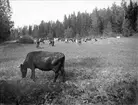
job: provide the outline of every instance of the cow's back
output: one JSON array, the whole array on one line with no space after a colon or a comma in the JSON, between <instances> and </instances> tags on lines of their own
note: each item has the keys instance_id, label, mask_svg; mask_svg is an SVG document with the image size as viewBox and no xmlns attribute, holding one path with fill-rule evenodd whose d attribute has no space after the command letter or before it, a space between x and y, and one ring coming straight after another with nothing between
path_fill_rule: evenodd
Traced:
<instances>
[{"instance_id":1,"label":"cow's back","mask_svg":"<svg viewBox=\"0 0 138 105\"><path fill-rule=\"evenodd\" d=\"M59 62L64 63L65 57L65 55L63 53L59 52L55 52L41 51L32 51L34 52L30 52L28 53L24 62L28 67L29 68L31 68L33 64L35 67L36 68L42 69L46 69L47 66L47 70L48 69L52 68L53 65L51 64L57 64Z\"/></svg>"}]
</instances>

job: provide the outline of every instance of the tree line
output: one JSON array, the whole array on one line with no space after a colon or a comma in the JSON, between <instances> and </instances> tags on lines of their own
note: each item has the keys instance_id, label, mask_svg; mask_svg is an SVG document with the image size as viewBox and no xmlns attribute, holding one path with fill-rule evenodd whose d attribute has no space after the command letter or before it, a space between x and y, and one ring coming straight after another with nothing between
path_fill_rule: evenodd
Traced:
<instances>
[{"instance_id":1,"label":"tree line","mask_svg":"<svg viewBox=\"0 0 138 105\"><path fill-rule=\"evenodd\" d=\"M113 36L118 34L122 34L124 36L128 36L126 37L133 35L133 33L138 32L138 3L131 0L130 1L128 4L125 0L122 0L121 5L116 5L114 2L111 7L101 9L95 8L91 13L83 12L82 13L80 12L76 13L74 12L71 14L67 16L68 15L64 15L64 21L62 22L58 21L60 20L46 22L42 20L40 24L38 25L31 25L18 28L14 29L11 29L11 22L9 17L11 17L11 12L8 11L8 14L6 15L8 20L9 20L8 23L7 23L3 21L3 22L7 28L8 31L10 28L10 34L9 36L12 38L17 38L22 35L28 35L32 36L36 38L39 37L44 38L42 37L54 38L52 37L68 38L85 37L90 36L94 37L101 36ZM6 34L8 35L9 33L3 33L5 32L1 33L0 34L0 38L4 36L7 39ZM9 4L8 0L1 0L1 4L2 2L3 1L7 1L8 5L10 5ZM0 27L0 29L5 30L3 27ZM8 8L10 11L10 6ZM0 7L1 9L1 5ZM0 13L1 15L1 11Z\"/></svg>"}]
</instances>

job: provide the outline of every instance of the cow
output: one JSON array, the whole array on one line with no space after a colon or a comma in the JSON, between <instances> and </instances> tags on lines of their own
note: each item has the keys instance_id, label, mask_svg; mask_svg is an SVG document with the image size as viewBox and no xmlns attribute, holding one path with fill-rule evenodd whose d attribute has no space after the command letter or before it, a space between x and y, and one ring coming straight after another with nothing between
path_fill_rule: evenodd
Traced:
<instances>
[{"instance_id":1,"label":"cow","mask_svg":"<svg viewBox=\"0 0 138 105\"><path fill-rule=\"evenodd\" d=\"M49 45L55 46L54 45L54 40L49 40Z\"/></svg>"},{"instance_id":2,"label":"cow","mask_svg":"<svg viewBox=\"0 0 138 105\"><path fill-rule=\"evenodd\" d=\"M40 44L40 42L38 38L36 41L36 48L39 48Z\"/></svg>"},{"instance_id":3,"label":"cow","mask_svg":"<svg viewBox=\"0 0 138 105\"><path fill-rule=\"evenodd\" d=\"M31 69L31 80L32 78L34 82L35 80L35 69L37 68L42 71L51 71L51 70L55 72L55 77L53 82L56 82L57 78L59 75L59 73L61 73L63 82L65 81L65 73L64 69L65 55L63 53L59 52L55 52L41 51L32 51L34 52L29 52L26 57L26 58L23 63L24 64L20 64L20 70L22 74L22 78L25 78L27 74L27 68Z\"/></svg>"},{"instance_id":4,"label":"cow","mask_svg":"<svg viewBox=\"0 0 138 105\"><path fill-rule=\"evenodd\" d=\"M44 45L46 43L44 41L46 40L44 38L40 38L39 41L40 43L41 41Z\"/></svg>"},{"instance_id":5,"label":"cow","mask_svg":"<svg viewBox=\"0 0 138 105\"><path fill-rule=\"evenodd\" d=\"M95 42L99 40L95 39Z\"/></svg>"}]
</instances>

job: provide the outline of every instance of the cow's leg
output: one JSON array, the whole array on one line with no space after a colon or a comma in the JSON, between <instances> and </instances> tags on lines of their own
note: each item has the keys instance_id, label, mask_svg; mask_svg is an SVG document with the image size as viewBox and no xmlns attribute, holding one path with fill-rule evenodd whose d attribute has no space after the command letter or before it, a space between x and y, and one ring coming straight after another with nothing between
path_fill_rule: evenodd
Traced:
<instances>
[{"instance_id":1,"label":"cow's leg","mask_svg":"<svg viewBox=\"0 0 138 105\"><path fill-rule=\"evenodd\" d=\"M55 77L53 82L57 82L56 81L59 75L60 63L58 63L53 69L53 70L55 73Z\"/></svg>"},{"instance_id":2,"label":"cow's leg","mask_svg":"<svg viewBox=\"0 0 138 105\"><path fill-rule=\"evenodd\" d=\"M32 78L34 82L35 80L35 68L33 66L31 69L31 80Z\"/></svg>"},{"instance_id":3,"label":"cow's leg","mask_svg":"<svg viewBox=\"0 0 138 105\"><path fill-rule=\"evenodd\" d=\"M62 81L65 82L65 73L64 66L62 66L61 69Z\"/></svg>"},{"instance_id":4,"label":"cow's leg","mask_svg":"<svg viewBox=\"0 0 138 105\"><path fill-rule=\"evenodd\" d=\"M55 72L55 77L53 82L57 82L56 81L59 75L59 72Z\"/></svg>"}]
</instances>

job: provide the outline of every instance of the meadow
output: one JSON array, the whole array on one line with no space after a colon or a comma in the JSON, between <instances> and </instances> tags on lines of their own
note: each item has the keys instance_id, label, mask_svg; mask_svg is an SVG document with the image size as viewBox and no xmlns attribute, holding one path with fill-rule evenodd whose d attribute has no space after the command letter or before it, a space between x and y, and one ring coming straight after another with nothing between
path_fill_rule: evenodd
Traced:
<instances>
[{"instance_id":1,"label":"meadow","mask_svg":"<svg viewBox=\"0 0 138 105\"><path fill-rule=\"evenodd\" d=\"M15 97L19 97L20 104L23 105L136 105L137 102L138 86L137 82L138 78L138 41L137 43L138 38L135 36L127 38L123 37L119 39L115 38L100 39L96 42L94 41L84 42L80 45L73 43L56 42L54 47L48 45L48 43L43 44L39 45L43 48L37 49L35 44L22 44L16 43L4 44L0 45L0 80L6 80L15 88L19 88L19 94L18 91ZM52 83L55 74L51 71L47 72L39 71L41 70L36 70L36 74L37 78L35 83L30 78L31 73L29 69L26 78L22 79L20 69L17 67L23 62L25 58L27 53L31 51L37 51L40 50L55 52L61 52L65 54L66 58L65 64L66 78L66 82L64 83L61 82L61 78L59 77L57 83ZM17 91L17 89L14 90Z\"/></svg>"}]
</instances>

